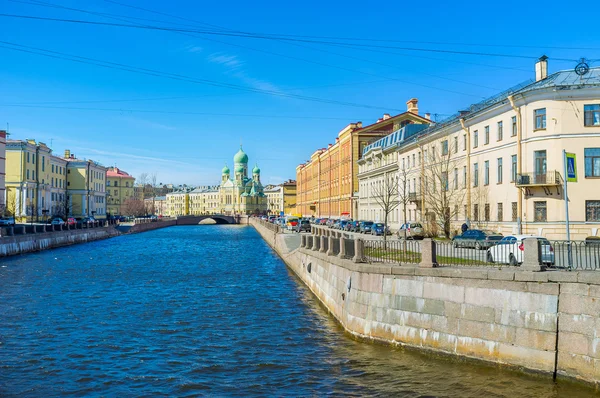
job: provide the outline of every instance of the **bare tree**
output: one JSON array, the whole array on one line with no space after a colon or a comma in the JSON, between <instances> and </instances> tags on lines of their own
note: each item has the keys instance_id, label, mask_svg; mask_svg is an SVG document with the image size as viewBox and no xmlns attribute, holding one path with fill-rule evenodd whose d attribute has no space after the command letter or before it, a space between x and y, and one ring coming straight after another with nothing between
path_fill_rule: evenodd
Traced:
<instances>
[{"instance_id":1,"label":"bare tree","mask_svg":"<svg viewBox=\"0 0 600 398\"><path fill-rule=\"evenodd\" d=\"M16 210L17 205L15 196L10 194L9 188L6 188L6 194L7 202L4 209L4 213L2 213L6 216L7 216L17 217Z\"/></svg>"},{"instance_id":2,"label":"bare tree","mask_svg":"<svg viewBox=\"0 0 600 398\"><path fill-rule=\"evenodd\" d=\"M372 197L381 209L384 216L384 231L383 235L384 245L384 249L387 248L387 232L389 215L400 205L399 194L399 179L395 176L386 174L381 181L376 181L373 185L373 193Z\"/></svg>"},{"instance_id":3,"label":"bare tree","mask_svg":"<svg viewBox=\"0 0 600 398\"><path fill-rule=\"evenodd\" d=\"M422 184L422 193L424 197L427 212L425 214L430 225L431 232L436 235L438 226L442 228L445 237L450 239L451 231L451 221L457 214L458 209L463 202L465 197L465 190L458 186L457 178L458 170L462 168L462 161L452 157L446 140L446 144L442 143L442 149L432 146L427 157L425 149L423 158L426 162L424 169ZM451 175L454 175L454 181L450 181Z\"/></svg>"},{"instance_id":4,"label":"bare tree","mask_svg":"<svg viewBox=\"0 0 600 398\"><path fill-rule=\"evenodd\" d=\"M478 228L483 229L487 228L490 224L491 214L489 199L489 187L485 185L480 184L472 189L472 194L473 212L472 214L473 222Z\"/></svg>"},{"instance_id":5,"label":"bare tree","mask_svg":"<svg viewBox=\"0 0 600 398\"><path fill-rule=\"evenodd\" d=\"M122 211L123 215L132 216L142 216L146 214L146 210L145 206L144 201L136 198L131 198L125 200L122 205Z\"/></svg>"},{"instance_id":6,"label":"bare tree","mask_svg":"<svg viewBox=\"0 0 600 398\"><path fill-rule=\"evenodd\" d=\"M149 178L150 183L152 192L152 201L151 214L155 214L155 202L156 198L157 182L157 177L156 173L152 173Z\"/></svg>"},{"instance_id":7,"label":"bare tree","mask_svg":"<svg viewBox=\"0 0 600 398\"><path fill-rule=\"evenodd\" d=\"M409 174L406 167L402 167L399 171L400 174L398 182L398 197L399 205L402 206L403 218L402 225L407 223L407 207L410 202L410 195L411 197ZM407 229L405 228L403 230L404 240L406 243L407 235Z\"/></svg>"}]
</instances>

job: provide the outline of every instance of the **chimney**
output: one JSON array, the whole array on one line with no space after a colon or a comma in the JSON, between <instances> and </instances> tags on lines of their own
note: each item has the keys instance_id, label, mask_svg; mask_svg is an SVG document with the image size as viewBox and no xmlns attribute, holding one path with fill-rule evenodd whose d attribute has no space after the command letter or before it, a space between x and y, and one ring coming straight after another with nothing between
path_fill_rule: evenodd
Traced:
<instances>
[{"instance_id":1,"label":"chimney","mask_svg":"<svg viewBox=\"0 0 600 398\"><path fill-rule=\"evenodd\" d=\"M70 150L66 149L68 150L65 150L64 154L64 158L67 159L69 159L71 156Z\"/></svg>"},{"instance_id":2,"label":"chimney","mask_svg":"<svg viewBox=\"0 0 600 398\"><path fill-rule=\"evenodd\" d=\"M418 115L418 100L417 98L413 98L406 102L407 106L407 112L410 112Z\"/></svg>"},{"instance_id":3,"label":"chimney","mask_svg":"<svg viewBox=\"0 0 600 398\"><path fill-rule=\"evenodd\" d=\"M462 110L460 111L459 112L459 116L464 116L468 114L470 112L466 110Z\"/></svg>"},{"instance_id":4,"label":"chimney","mask_svg":"<svg viewBox=\"0 0 600 398\"><path fill-rule=\"evenodd\" d=\"M384 113L386 114L383 114L382 120L386 120L391 118L390 114Z\"/></svg>"},{"instance_id":5,"label":"chimney","mask_svg":"<svg viewBox=\"0 0 600 398\"><path fill-rule=\"evenodd\" d=\"M539 58L538 62L536 62L535 67L536 81L540 81L546 79L548 75L548 57L544 55L543 56Z\"/></svg>"},{"instance_id":6,"label":"chimney","mask_svg":"<svg viewBox=\"0 0 600 398\"><path fill-rule=\"evenodd\" d=\"M424 119L431 120L431 114L429 113L425 113L424 117L426 118Z\"/></svg>"}]
</instances>

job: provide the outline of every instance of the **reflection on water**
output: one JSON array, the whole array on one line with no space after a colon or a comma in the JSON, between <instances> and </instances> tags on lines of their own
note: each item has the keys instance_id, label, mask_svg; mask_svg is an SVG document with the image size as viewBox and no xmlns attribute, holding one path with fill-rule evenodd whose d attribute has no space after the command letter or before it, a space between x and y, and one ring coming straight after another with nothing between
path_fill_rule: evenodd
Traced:
<instances>
[{"instance_id":1,"label":"reflection on water","mask_svg":"<svg viewBox=\"0 0 600 398\"><path fill-rule=\"evenodd\" d=\"M325 395L358 396L557 397L591 397L594 391L567 383L553 383L550 378L519 374L499 367L471 363L414 351L355 341L347 336L310 293L286 268L252 228L240 226L190 226L172 228L1 260L0 269L0 396L25 396L38 397L74 395L129 396L265 395L286 396Z\"/></svg>"}]
</instances>

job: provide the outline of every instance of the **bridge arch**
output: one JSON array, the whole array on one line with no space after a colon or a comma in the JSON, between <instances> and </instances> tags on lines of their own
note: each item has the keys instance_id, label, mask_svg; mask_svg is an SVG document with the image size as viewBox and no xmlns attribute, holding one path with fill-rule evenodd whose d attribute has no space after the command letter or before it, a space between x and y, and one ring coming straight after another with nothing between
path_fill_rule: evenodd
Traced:
<instances>
[{"instance_id":1,"label":"bridge arch","mask_svg":"<svg viewBox=\"0 0 600 398\"><path fill-rule=\"evenodd\" d=\"M210 219L214 220L216 224L239 224L239 217L224 215L214 214L212 215L190 216L181 216L177 217L177 225L197 225L204 220Z\"/></svg>"}]
</instances>

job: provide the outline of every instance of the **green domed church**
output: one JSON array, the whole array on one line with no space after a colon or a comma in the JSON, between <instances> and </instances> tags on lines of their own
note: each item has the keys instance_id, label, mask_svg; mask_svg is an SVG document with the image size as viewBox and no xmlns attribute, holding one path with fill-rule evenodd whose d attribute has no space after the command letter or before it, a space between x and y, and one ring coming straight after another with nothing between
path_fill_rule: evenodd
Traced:
<instances>
[{"instance_id":1,"label":"green domed church","mask_svg":"<svg viewBox=\"0 0 600 398\"><path fill-rule=\"evenodd\" d=\"M248 157L241 147L235 155L233 168L234 170L233 177L228 166L225 166L222 170L221 184L219 190L221 209L222 214L232 215L237 214L265 214L268 206L267 202L267 198L263 191L263 187L260 181L260 169L256 165L252 170L252 178L248 177Z\"/></svg>"}]
</instances>

